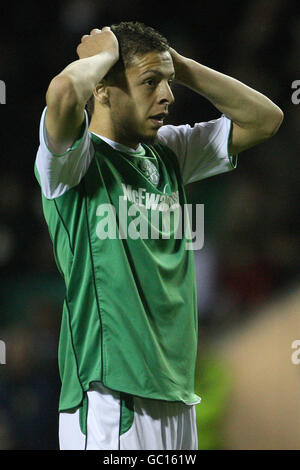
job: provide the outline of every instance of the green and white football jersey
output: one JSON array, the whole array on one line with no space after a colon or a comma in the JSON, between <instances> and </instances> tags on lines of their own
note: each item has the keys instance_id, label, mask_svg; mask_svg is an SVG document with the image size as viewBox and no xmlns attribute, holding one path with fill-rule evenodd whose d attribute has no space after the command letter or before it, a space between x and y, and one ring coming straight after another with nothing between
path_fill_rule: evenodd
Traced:
<instances>
[{"instance_id":1,"label":"green and white football jersey","mask_svg":"<svg viewBox=\"0 0 300 470\"><path fill-rule=\"evenodd\" d=\"M46 107L40 123L40 143L35 164L35 174L41 186L43 210L53 244L55 260L66 285L59 345L59 367L62 384L59 411L71 409L79 405L91 382L100 381L108 388L141 397L192 404L198 403L200 399L194 392L194 378L197 347L197 300L194 252L186 247L188 233L182 231L181 237L175 237L175 211L186 203L184 184L234 169L237 160L228 155L228 141L232 123L225 115L214 121L188 126L164 126L159 130L157 142L152 145L140 144L136 152L89 132L87 114L83 132L79 140L62 155L55 155L48 149L44 126ZM171 223L166 230L162 219L168 211ZM140 226L148 233L137 237ZM153 223L152 214L156 214L159 225Z\"/></svg>"}]
</instances>

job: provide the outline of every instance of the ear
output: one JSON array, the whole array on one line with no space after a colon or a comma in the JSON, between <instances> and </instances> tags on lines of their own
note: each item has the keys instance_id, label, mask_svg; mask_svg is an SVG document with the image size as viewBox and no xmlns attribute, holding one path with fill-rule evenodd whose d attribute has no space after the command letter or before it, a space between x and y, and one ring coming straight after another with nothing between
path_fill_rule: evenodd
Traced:
<instances>
[{"instance_id":1,"label":"ear","mask_svg":"<svg viewBox=\"0 0 300 470\"><path fill-rule=\"evenodd\" d=\"M104 79L102 81L98 83L98 84L94 90L93 95L94 93L95 100L97 100L100 104L105 106L108 105L109 105L109 93L107 84Z\"/></svg>"}]
</instances>

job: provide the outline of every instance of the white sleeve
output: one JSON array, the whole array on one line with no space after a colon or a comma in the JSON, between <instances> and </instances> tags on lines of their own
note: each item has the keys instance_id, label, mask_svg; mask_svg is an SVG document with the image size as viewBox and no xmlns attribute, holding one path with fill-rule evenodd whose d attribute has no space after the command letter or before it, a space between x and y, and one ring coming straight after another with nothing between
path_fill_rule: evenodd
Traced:
<instances>
[{"instance_id":1,"label":"white sleeve","mask_svg":"<svg viewBox=\"0 0 300 470\"><path fill-rule=\"evenodd\" d=\"M176 154L183 179L184 184L195 182L218 174L233 170L237 165L237 156L229 155L228 150L229 140L231 135L232 121L223 114L219 119L213 120L206 122L196 123L193 128L189 125L174 126L170 125L162 126L158 132L158 141L167 146Z\"/></svg>"},{"instance_id":2,"label":"white sleeve","mask_svg":"<svg viewBox=\"0 0 300 470\"><path fill-rule=\"evenodd\" d=\"M57 198L73 187L80 183L81 180L86 173L93 157L94 152L90 134L88 131L88 117L85 110L85 121L83 134L75 143L62 154L56 154L51 151L48 146L45 125L45 119L47 108L46 106L41 117L39 134L40 138L40 143L36 157L35 166L37 170L42 191L46 198L51 199Z\"/></svg>"}]
</instances>

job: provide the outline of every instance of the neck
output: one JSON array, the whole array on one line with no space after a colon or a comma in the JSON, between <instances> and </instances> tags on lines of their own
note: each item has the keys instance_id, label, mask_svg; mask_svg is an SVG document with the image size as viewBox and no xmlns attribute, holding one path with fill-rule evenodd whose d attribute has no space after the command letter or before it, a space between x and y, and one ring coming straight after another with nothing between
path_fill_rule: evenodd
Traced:
<instances>
[{"instance_id":1,"label":"neck","mask_svg":"<svg viewBox=\"0 0 300 470\"><path fill-rule=\"evenodd\" d=\"M94 133L100 135L109 139L115 142L126 146L133 149L137 149L140 143L129 138L125 134L120 131L117 131L110 118L110 117L102 115L99 119L99 115L94 114L92 116L91 121L89 126L89 130Z\"/></svg>"}]
</instances>

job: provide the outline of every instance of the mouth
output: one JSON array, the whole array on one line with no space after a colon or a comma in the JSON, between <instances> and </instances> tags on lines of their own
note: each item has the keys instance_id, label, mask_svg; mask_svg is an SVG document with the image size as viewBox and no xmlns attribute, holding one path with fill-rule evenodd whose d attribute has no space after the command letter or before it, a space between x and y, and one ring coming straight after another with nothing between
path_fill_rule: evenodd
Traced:
<instances>
[{"instance_id":1,"label":"mouth","mask_svg":"<svg viewBox=\"0 0 300 470\"><path fill-rule=\"evenodd\" d=\"M156 127L161 127L163 125L164 121L164 120L168 114L169 113L161 113L149 117L149 118L155 126Z\"/></svg>"}]
</instances>

